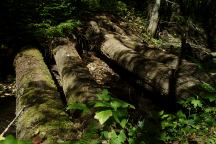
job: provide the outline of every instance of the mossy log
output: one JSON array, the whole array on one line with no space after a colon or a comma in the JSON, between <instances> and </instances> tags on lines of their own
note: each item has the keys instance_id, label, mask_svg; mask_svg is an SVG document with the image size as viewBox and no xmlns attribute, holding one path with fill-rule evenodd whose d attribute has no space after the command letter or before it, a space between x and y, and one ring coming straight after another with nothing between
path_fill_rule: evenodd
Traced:
<instances>
[{"instance_id":1,"label":"mossy log","mask_svg":"<svg viewBox=\"0 0 216 144\"><path fill-rule=\"evenodd\" d=\"M88 102L92 101L96 99L96 94L98 94L101 90L100 88L94 80L90 73L88 69L84 64L75 47L75 43L70 41L66 39L63 39L61 43L61 44L54 48L53 52L59 74L60 76L61 82L66 99L68 104L77 102L82 103Z\"/></svg>"},{"instance_id":2,"label":"mossy log","mask_svg":"<svg viewBox=\"0 0 216 144\"><path fill-rule=\"evenodd\" d=\"M143 84L148 84L154 91L158 91L163 95L167 95L168 97L171 93L176 93L176 96L181 98L188 97L193 93L195 93L195 87L203 82L209 82L210 80L207 74L200 71L195 67L187 67L189 66L184 67L184 65L180 66L175 70L162 63L149 59L144 58L144 57L135 51L129 48L124 45L118 40L117 40L113 34L106 34L104 43L102 44L101 51L105 56L114 61L129 71L137 75L143 82ZM172 90L175 89L175 91Z\"/></svg>"},{"instance_id":3,"label":"mossy log","mask_svg":"<svg viewBox=\"0 0 216 144\"><path fill-rule=\"evenodd\" d=\"M18 117L17 122L16 134L18 139L25 140L29 140L36 141L40 143L49 144L53 144L58 142L56 141L63 141L72 139L78 134L75 134L75 129L72 122L70 121L68 116L64 110L64 106L60 97L60 95L57 89L50 73L46 65L43 60L41 53L35 48L29 48L20 52L16 57L14 62L16 73L16 86L17 90L16 105L16 114L23 110L20 116Z\"/></svg>"}]
</instances>

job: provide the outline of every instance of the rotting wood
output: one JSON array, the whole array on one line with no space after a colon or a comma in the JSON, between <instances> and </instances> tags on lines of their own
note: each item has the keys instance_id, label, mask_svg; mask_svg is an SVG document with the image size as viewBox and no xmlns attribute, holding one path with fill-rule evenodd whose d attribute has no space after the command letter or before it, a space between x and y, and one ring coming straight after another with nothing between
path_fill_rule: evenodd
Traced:
<instances>
[{"instance_id":1,"label":"rotting wood","mask_svg":"<svg viewBox=\"0 0 216 144\"><path fill-rule=\"evenodd\" d=\"M16 126L16 134L18 139L25 140L32 140L36 138L40 138L42 144L53 144L60 140L61 141L76 139L78 135L73 123L69 119L68 115L64 112L64 106L61 100L60 95L57 89L49 71L43 60L41 53L35 48L30 47L22 51L16 56L14 63L16 71L16 85L17 91L16 110L17 116L19 111L25 107L25 108L18 118Z\"/></svg>"}]
</instances>

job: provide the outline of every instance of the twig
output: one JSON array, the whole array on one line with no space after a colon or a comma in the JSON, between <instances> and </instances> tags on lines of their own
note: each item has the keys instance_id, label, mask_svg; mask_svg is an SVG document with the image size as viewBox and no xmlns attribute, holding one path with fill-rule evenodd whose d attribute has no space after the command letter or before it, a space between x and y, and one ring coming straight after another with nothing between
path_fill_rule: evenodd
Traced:
<instances>
[{"instance_id":1,"label":"twig","mask_svg":"<svg viewBox=\"0 0 216 144\"><path fill-rule=\"evenodd\" d=\"M24 110L26 106L24 106L18 113L16 116L9 124L1 134L0 137L3 137L4 135L15 121L23 111Z\"/></svg>"}]
</instances>

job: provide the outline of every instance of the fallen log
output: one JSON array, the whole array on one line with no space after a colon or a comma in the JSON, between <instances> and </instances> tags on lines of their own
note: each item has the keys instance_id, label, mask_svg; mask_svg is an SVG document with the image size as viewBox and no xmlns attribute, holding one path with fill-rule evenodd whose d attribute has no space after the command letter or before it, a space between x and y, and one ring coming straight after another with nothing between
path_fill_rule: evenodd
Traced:
<instances>
[{"instance_id":1,"label":"fallen log","mask_svg":"<svg viewBox=\"0 0 216 144\"><path fill-rule=\"evenodd\" d=\"M64 43L54 48L53 53L56 63L57 67L60 77L64 93L66 97L67 101L68 104L76 102L86 103L84 102L92 101L96 99L96 94L98 94L101 90L101 89L93 79L88 69L84 64L75 47L75 43L73 43L66 39L60 39L60 41L65 41Z\"/></svg>"},{"instance_id":2,"label":"fallen log","mask_svg":"<svg viewBox=\"0 0 216 144\"><path fill-rule=\"evenodd\" d=\"M81 59L81 58L75 48L75 43L70 41L66 39L63 39L64 43L61 44L54 48L53 53L56 64L60 78L61 82L68 106L79 105L84 105L88 107L88 112L87 110L84 114L82 110L72 109L69 111L72 117L72 122L80 124L76 127L82 131L82 133L81 137L85 135L83 135L93 123L95 128L99 128L101 126L98 121L97 122L95 118L94 120L95 109L93 105L98 99L96 95L101 92L102 92L102 90L99 86L93 79L88 69L84 64ZM96 134L95 137L99 137Z\"/></svg>"},{"instance_id":3,"label":"fallen log","mask_svg":"<svg viewBox=\"0 0 216 144\"><path fill-rule=\"evenodd\" d=\"M64 141L74 139L77 134L74 127L73 123L69 119L68 115L64 112L64 106L60 97L60 95L57 89L49 71L43 60L41 53L35 48L31 48L31 47L20 52L16 57L14 62L16 73L16 86L17 90L16 101L16 116L21 110L21 113L17 120L16 129L16 135L18 139L25 140L30 140L45 144L53 144L58 142L56 141Z\"/></svg>"},{"instance_id":4,"label":"fallen log","mask_svg":"<svg viewBox=\"0 0 216 144\"><path fill-rule=\"evenodd\" d=\"M146 48L139 51L139 53L145 57L143 58L149 59L165 64L169 67L173 69L176 69L178 64L179 58L180 57L172 54L170 54L166 53L166 52L159 49L153 48ZM197 64L192 63L187 61L188 60L182 59L182 64L185 68L187 66L188 68L195 69L199 69Z\"/></svg>"},{"instance_id":5,"label":"fallen log","mask_svg":"<svg viewBox=\"0 0 216 144\"><path fill-rule=\"evenodd\" d=\"M194 87L195 87L203 82L209 82L210 80L207 74L202 72L196 67L180 66L175 70L159 62L149 59L144 58L143 56L133 50L128 48L115 38L114 34L105 34L105 40L101 47L101 52L107 57L120 65L129 71L137 75L142 80L144 84L147 84L153 88L153 90L160 92L163 95L170 96L171 91L173 96L175 92L178 98L182 98L189 97L191 94L196 92ZM173 88L175 90L173 93Z\"/></svg>"}]
</instances>

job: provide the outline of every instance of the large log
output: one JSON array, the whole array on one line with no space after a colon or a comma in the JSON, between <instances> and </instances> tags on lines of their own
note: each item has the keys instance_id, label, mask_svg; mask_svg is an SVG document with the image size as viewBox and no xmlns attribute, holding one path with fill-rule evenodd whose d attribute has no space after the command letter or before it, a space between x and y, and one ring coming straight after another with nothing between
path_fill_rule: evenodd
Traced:
<instances>
[{"instance_id":1,"label":"large log","mask_svg":"<svg viewBox=\"0 0 216 144\"><path fill-rule=\"evenodd\" d=\"M119 40L117 40L113 34L106 34L104 43L102 44L101 51L105 56L114 61L129 71L137 75L140 79L144 81L144 83L150 86L155 90L159 92L163 95L169 96L172 89L176 89L175 93L178 98L181 97L181 98L190 97L191 93L195 93L195 87L204 81L209 83L210 79L207 74L203 73L199 69L195 67L181 66L175 70L159 62L149 59L144 58L143 56L131 49L122 44Z\"/></svg>"},{"instance_id":2,"label":"large log","mask_svg":"<svg viewBox=\"0 0 216 144\"><path fill-rule=\"evenodd\" d=\"M66 99L68 105L70 106L76 104L81 105L85 104L89 109L87 112L83 113L78 110L74 109L75 110L70 110L70 114L72 115L72 121L76 123L79 123L79 129L80 129L85 133L93 123L95 128L97 128L101 126L94 118L95 110L92 105L94 104L96 100L98 100L96 95L101 92L102 92L102 90L99 86L93 79L88 69L84 64L75 48L75 43L70 41L66 39L62 40L65 42L58 46L54 48L53 52L55 61L56 61L56 65L59 73L61 82ZM97 137L97 135L94 136ZM83 136L82 134L81 137Z\"/></svg>"},{"instance_id":3,"label":"large log","mask_svg":"<svg viewBox=\"0 0 216 144\"><path fill-rule=\"evenodd\" d=\"M95 41L96 38L99 39L98 37L101 33L105 34L110 33L112 33L116 39L118 39L121 43L127 47L139 52L143 54L146 58L150 59L155 60L158 58L160 59L156 60L160 62L164 62L167 60L171 67L176 64L178 58L179 52L181 48L176 48L172 47L178 43L179 47L181 44L181 40L177 38L174 37L166 31L161 32L160 35L161 39L164 39L164 41L167 41L165 44L162 48L152 48L148 46L148 44L143 41L143 38L137 36L131 33L126 33L122 28L118 26L114 23L110 21L108 17L104 16L97 17L98 22L94 21L90 21L86 33L87 38L91 40ZM214 57L209 49L199 46L192 44L187 43L187 53L184 53L185 57L191 57L195 58L200 61L203 62L211 61L213 57ZM168 42L167 39L172 39L171 41L169 40ZM151 58L152 55L156 55L152 57ZM96 43L98 42L94 42L92 43ZM172 54L167 54L170 53Z\"/></svg>"},{"instance_id":4,"label":"large log","mask_svg":"<svg viewBox=\"0 0 216 144\"><path fill-rule=\"evenodd\" d=\"M15 67L16 71L16 85L17 91L16 114L18 115L19 112L22 111L20 116L18 117L17 124L16 133L18 139L27 140L31 140L39 142L37 143L52 144L57 143L58 140L62 141L74 139L75 136L77 136L73 123L69 119L68 115L64 112L64 106L60 97L60 95L57 89L49 71L43 60L41 53L36 49L31 47L25 50L24 50L17 55L14 62Z\"/></svg>"},{"instance_id":5,"label":"large log","mask_svg":"<svg viewBox=\"0 0 216 144\"><path fill-rule=\"evenodd\" d=\"M54 56L59 74L60 74L60 77L64 93L66 97L67 101L68 104L76 102L87 103L96 99L96 94L98 94L101 90L101 89L93 79L88 69L84 64L75 47L75 43L73 43L66 39L60 39L60 41L65 41L61 44L54 48L53 53L54 51Z\"/></svg>"}]
</instances>

